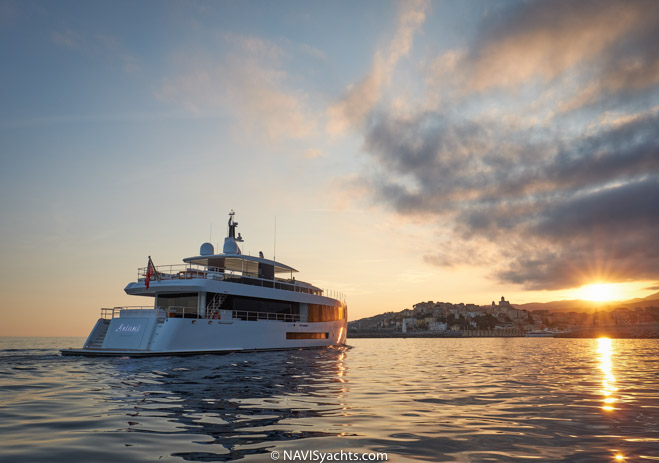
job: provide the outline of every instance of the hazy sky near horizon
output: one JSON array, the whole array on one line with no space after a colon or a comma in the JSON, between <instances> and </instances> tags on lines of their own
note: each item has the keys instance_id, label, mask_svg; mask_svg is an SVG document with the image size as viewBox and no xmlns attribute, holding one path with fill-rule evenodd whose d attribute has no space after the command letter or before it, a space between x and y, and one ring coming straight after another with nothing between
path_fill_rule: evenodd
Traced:
<instances>
[{"instance_id":1,"label":"hazy sky near horizon","mask_svg":"<svg viewBox=\"0 0 659 463\"><path fill-rule=\"evenodd\" d=\"M202 241L223 242L228 210L235 209L246 253L271 255L301 271L298 278L347 293L351 319L409 307L422 300L485 303L504 295L515 303L573 298L575 288L597 281L621 283L621 297L643 296L659 290L659 5L656 1L362 1L358 2L246 1L0 1L0 195L2 323L0 335L87 335L101 307L142 303L122 292L151 254L156 265L180 263L181 258L197 254Z\"/></svg>"}]
</instances>

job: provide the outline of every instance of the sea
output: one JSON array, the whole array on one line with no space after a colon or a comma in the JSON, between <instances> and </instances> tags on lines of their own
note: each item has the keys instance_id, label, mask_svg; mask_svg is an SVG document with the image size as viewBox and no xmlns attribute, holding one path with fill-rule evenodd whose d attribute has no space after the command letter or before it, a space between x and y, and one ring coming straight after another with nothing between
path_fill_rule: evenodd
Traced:
<instances>
[{"instance_id":1,"label":"sea","mask_svg":"<svg viewBox=\"0 0 659 463\"><path fill-rule=\"evenodd\" d=\"M303 462L351 461L430 462L646 462L659 460L659 339L447 338L421 339L348 339L349 347L180 357L114 358L61 357L58 349L82 346L84 338L13 338L0 338L0 462L182 462L186 461Z\"/></svg>"}]
</instances>

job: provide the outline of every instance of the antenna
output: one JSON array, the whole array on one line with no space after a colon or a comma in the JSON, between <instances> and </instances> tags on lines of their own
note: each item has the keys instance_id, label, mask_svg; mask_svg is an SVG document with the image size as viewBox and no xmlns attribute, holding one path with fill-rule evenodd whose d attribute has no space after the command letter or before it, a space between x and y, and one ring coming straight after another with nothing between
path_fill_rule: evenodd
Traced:
<instances>
[{"instance_id":1,"label":"antenna","mask_svg":"<svg viewBox=\"0 0 659 463\"><path fill-rule=\"evenodd\" d=\"M212 242L212 222L210 225L210 229L209 242L213 243Z\"/></svg>"},{"instance_id":2,"label":"antenna","mask_svg":"<svg viewBox=\"0 0 659 463\"><path fill-rule=\"evenodd\" d=\"M276 239L277 223L277 219L275 215L274 228L274 245L273 256L273 260L277 261L276 260Z\"/></svg>"}]
</instances>

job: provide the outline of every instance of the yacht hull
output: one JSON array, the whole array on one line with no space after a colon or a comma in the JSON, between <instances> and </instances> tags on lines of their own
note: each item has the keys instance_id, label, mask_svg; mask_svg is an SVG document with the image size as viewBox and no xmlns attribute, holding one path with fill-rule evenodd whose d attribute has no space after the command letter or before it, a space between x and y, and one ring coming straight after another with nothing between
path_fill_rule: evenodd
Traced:
<instances>
[{"instance_id":1,"label":"yacht hull","mask_svg":"<svg viewBox=\"0 0 659 463\"><path fill-rule=\"evenodd\" d=\"M226 349L204 350L166 351L145 351L123 350L95 349L88 349L84 348L78 349L73 348L67 349L63 349L59 352L64 356L104 357L127 357L136 358L147 357L209 355L223 355L240 352L251 353L255 352L278 351L296 350L303 349L321 349L334 346L307 346L303 347L290 347L274 348L252 349Z\"/></svg>"},{"instance_id":2,"label":"yacht hull","mask_svg":"<svg viewBox=\"0 0 659 463\"><path fill-rule=\"evenodd\" d=\"M172 355L213 354L324 347L344 344L346 334L346 320L312 323L269 320L256 320L252 321L237 319L221 320L154 317L120 317L109 320L99 319L83 348L61 350L62 355L107 356L127 356L134 357Z\"/></svg>"}]
</instances>

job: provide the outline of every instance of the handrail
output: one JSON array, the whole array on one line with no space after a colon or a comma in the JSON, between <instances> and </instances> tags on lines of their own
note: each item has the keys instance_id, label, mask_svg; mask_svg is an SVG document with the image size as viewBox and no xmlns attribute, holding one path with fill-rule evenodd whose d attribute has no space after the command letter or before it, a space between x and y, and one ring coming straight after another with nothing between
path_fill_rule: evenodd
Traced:
<instances>
[{"instance_id":1,"label":"handrail","mask_svg":"<svg viewBox=\"0 0 659 463\"><path fill-rule=\"evenodd\" d=\"M157 309L159 309L158 307L148 306L122 306L124 307L101 308L101 318L106 319L111 319L120 317L121 311L139 311L141 315L149 315L149 313L145 314L143 312L152 312Z\"/></svg>"},{"instance_id":2,"label":"handrail","mask_svg":"<svg viewBox=\"0 0 659 463\"><path fill-rule=\"evenodd\" d=\"M263 312L239 311L232 311L232 316L234 319L249 320L251 321L256 320L273 320L289 322L296 322L300 321L300 315L298 314L275 313Z\"/></svg>"},{"instance_id":3,"label":"handrail","mask_svg":"<svg viewBox=\"0 0 659 463\"><path fill-rule=\"evenodd\" d=\"M122 315L153 316L155 311L155 315L162 319L175 318L211 319L211 316L204 317L200 316L196 307L170 306L166 308L149 306L126 306L124 307L101 308L101 318L108 320L122 317ZM252 321L259 320L269 320L291 322L296 322L300 321L300 314L294 314L263 312L231 310L233 319Z\"/></svg>"},{"instance_id":4,"label":"handrail","mask_svg":"<svg viewBox=\"0 0 659 463\"><path fill-rule=\"evenodd\" d=\"M213 279L221 281L234 282L238 282L246 284L309 294L328 297L338 300L346 304L346 297L344 293L329 289L323 289L301 285L293 279L285 279L279 278L269 279L261 278L243 273L219 267L204 266L200 264L187 263L185 264L176 264L155 266L159 276L151 275L151 281L155 281L158 277L162 280L185 279ZM137 281L144 281L147 273L148 267L139 267L137 275Z\"/></svg>"}]
</instances>

